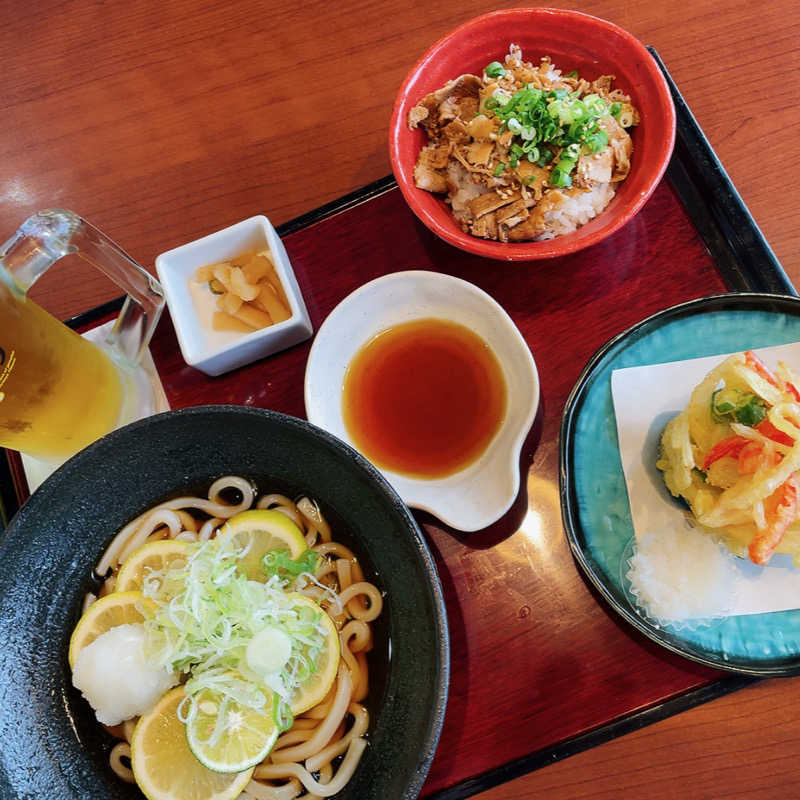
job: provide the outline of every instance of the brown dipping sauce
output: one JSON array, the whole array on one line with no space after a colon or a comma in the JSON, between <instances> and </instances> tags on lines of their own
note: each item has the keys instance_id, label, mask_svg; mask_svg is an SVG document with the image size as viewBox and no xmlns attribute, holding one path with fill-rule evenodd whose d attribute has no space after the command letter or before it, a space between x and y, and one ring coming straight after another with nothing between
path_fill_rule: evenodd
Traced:
<instances>
[{"instance_id":1,"label":"brown dipping sauce","mask_svg":"<svg viewBox=\"0 0 800 800\"><path fill-rule=\"evenodd\" d=\"M464 326L446 320L430 318L397 325L377 334L356 353L345 374L343 392L343 416L348 433L356 447L378 467L415 477L438 478L450 475L466 467L481 455L499 429L506 413L507 390L501 367L486 342Z\"/></svg>"}]
</instances>

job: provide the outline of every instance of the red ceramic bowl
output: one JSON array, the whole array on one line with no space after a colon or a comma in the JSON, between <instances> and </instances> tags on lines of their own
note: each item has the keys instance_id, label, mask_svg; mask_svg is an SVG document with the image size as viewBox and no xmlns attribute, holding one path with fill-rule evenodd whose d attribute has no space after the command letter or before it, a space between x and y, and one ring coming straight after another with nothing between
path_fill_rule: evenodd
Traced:
<instances>
[{"instance_id":1,"label":"red ceramic bowl","mask_svg":"<svg viewBox=\"0 0 800 800\"><path fill-rule=\"evenodd\" d=\"M493 12L466 22L432 46L416 64L403 83L395 103L389 130L390 159L397 182L412 210L426 226L450 244L470 252L500 260L528 260L561 256L595 244L622 227L640 210L661 179L673 149L675 134L675 112L667 83L651 55L638 39L610 22L575 11L544 8L520 8ZM503 59L511 42L520 45L524 60L537 63L541 56L549 55L556 67L565 72L575 69L590 81L603 74L616 75L615 86L630 95L642 121L631 132L634 148L630 175L621 184L607 209L573 233L543 242L503 243L477 238L463 232L440 196L416 188L412 174L417 157L427 138L422 129L408 130L408 111L429 93L443 86L447 81L467 72L479 75L486 64Z\"/></svg>"}]
</instances>

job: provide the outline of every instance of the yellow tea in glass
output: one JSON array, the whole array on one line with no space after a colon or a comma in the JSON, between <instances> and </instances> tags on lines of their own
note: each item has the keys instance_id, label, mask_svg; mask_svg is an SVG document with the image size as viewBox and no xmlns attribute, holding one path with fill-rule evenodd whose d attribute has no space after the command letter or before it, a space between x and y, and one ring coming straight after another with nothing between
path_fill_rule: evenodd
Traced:
<instances>
[{"instance_id":1,"label":"yellow tea in glass","mask_svg":"<svg viewBox=\"0 0 800 800\"><path fill-rule=\"evenodd\" d=\"M163 294L157 281L124 253L117 245L79 216L65 210L56 209L35 213L0 249L0 445L50 463L62 461L120 425L155 412L152 382L141 367L141 360L164 305ZM57 320L27 297L26 291L55 261L72 252L97 268L128 292L118 318L101 343L90 342Z\"/></svg>"},{"instance_id":2,"label":"yellow tea in glass","mask_svg":"<svg viewBox=\"0 0 800 800\"><path fill-rule=\"evenodd\" d=\"M24 295L19 296L0 279L0 445L25 452L37 458L56 459L71 455L116 427L120 416L123 396L120 375L108 355L51 316Z\"/></svg>"}]
</instances>

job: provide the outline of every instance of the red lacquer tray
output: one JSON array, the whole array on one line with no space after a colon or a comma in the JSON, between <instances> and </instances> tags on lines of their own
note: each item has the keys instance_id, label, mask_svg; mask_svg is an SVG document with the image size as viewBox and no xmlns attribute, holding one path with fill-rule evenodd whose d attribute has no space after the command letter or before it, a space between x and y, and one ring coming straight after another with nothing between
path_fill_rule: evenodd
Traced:
<instances>
[{"instance_id":1,"label":"red lacquer tray","mask_svg":"<svg viewBox=\"0 0 800 800\"><path fill-rule=\"evenodd\" d=\"M522 454L523 491L507 517L486 531L465 535L446 529L430 516L417 515L435 556L445 592L452 645L450 697L440 743L423 792L423 797L462 798L515 775L747 682L747 678L729 677L667 652L625 625L584 580L571 555L560 520L557 437L566 398L590 356L611 337L649 315L675 303L725 291L748 290L794 293L791 287L676 91L679 124L676 150L667 176L640 214L608 241L563 259L517 264L490 261L458 251L434 237L409 211L391 178L284 226L281 232L316 330L335 305L358 286L380 275L406 269L436 270L471 281L489 293L506 309L525 337L537 362L542 388L541 407ZM309 342L218 378L210 378L184 364L169 318L165 314L150 348L172 407L227 403L253 405L304 417L303 382ZM26 490L15 480L18 496Z\"/></svg>"}]
</instances>

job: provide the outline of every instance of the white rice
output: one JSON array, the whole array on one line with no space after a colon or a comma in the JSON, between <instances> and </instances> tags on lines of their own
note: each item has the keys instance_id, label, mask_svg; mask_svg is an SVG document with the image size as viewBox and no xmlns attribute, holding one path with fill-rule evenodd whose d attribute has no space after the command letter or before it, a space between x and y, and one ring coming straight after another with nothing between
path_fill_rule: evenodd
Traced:
<instances>
[{"instance_id":1,"label":"white rice","mask_svg":"<svg viewBox=\"0 0 800 800\"><path fill-rule=\"evenodd\" d=\"M451 192L449 197L454 215L460 221L472 222L472 215L468 204L475 198L492 190L482 184L471 181L467 172L457 160L452 160L448 163L447 170L449 183L457 190Z\"/></svg>"},{"instance_id":2,"label":"white rice","mask_svg":"<svg viewBox=\"0 0 800 800\"><path fill-rule=\"evenodd\" d=\"M569 194L563 193L564 199L553 208L544 214L544 219L549 229L535 240L551 239L572 232L592 219L605 209L615 194L614 184L608 183L598 183L589 191L579 191Z\"/></svg>"}]
</instances>

